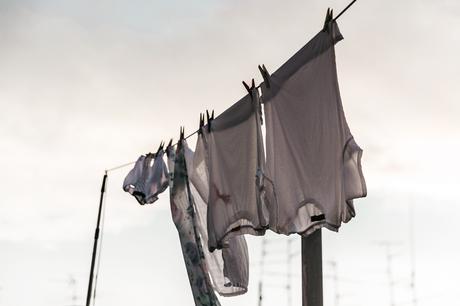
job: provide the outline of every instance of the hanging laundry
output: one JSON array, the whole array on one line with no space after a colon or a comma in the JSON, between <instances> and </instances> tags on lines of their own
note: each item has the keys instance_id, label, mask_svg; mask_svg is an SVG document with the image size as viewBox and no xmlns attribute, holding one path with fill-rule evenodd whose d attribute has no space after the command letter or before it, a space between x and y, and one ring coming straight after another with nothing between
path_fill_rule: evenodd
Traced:
<instances>
[{"instance_id":1,"label":"hanging laundry","mask_svg":"<svg viewBox=\"0 0 460 306\"><path fill-rule=\"evenodd\" d=\"M264 210L259 197L264 163L264 153L259 112L259 94L254 85L249 94L244 97L215 119L202 128L203 137L199 139L206 150L206 162L209 173L209 201L207 217L207 223L209 239L209 250L222 249L227 240L241 234L263 235L268 224L268 214Z\"/></svg>"},{"instance_id":2,"label":"hanging laundry","mask_svg":"<svg viewBox=\"0 0 460 306\"><path fill-rule=\"evenodd\" d=\"M172 217L174 223L178 231L183 255L194 300L196 306L220 306L209 277L209 273L204 254L200 237L196 228L193 198L191 194L187 171L183 141L178 142L176 153L172 147L167 148L168 162L170 173L170 201Z\"/></svg>"},{"instance_id":3,"label":"hanging laundry","mask_svg":"<svg viewBox=\"0 0 460 306\"><path fill-rule=\"evenodd\" d=\"M366 186L361 167L361 159L362 151L353 138L344 115L339 91L334 45L343 38L334 20L326 24L325 28L319 33L263 83L262 88L266 126L266 139L267 155L265 187L265 199L269 212L270 228L277 233L309 233L320 227L326 227L337 232L342 222L348 222L355 214L353 199L366 196Z\"/></svg>"},{"instance_id":4,"label":"hanging laundry","mask_svg":"<svg viewBox=\"0 0 460 306\"><path fill-rule=\"evenodd\" d=\"M205 160L205 150L201 134L199 134L195 154L185 143L184 147L191 191L194 201L195 213L197 229L200 235L206 260L215 289L221 296L231 296L243 294L247 291L249 272L248 249L244 236L238 236L231 238L227 241L221 250L216 250L211 253L208 249L208 240L207 215L209 192L209 174Z\"/></svg>"},{"instance_id":5,"label":"hanging laundry","mask_svg":"<svg viewBox=\"0 0 460 306\"><path fill-rule=\"evenodd\" d=\"M178 232L188 276L196 305L219 305L219 302L213 290L224 296L230 296L242 294L247 291L248 279L248 254L246 242L243 237L229 244L226 253L222 252L211 253L207 250L205 221L206 213L206 205L196 189L189 181L188 167L193 168L193 152L189 149L185 140L180 140L175 152L172 147L167 148L168 162L170 169L170 181L171 213ZM224 257L224 253L231 256Z\"/></svg>"},{"instance_id":6,"label":"hanging laundry","mask_svg":"<svg viewBox=\"0 0 460 306\"><path fill-rule=\"evenodd\" d=\"M124 191L128 192L136 198L136 199L141 205L154 203L158 199L158 195L164 191L168 186L169 179L168 178L168 171L165 163L163 159L164 152L161 148L156 154L149 154L140 156L135 164L134 168L129 172L124 181L123 186Z\"/></svg>"}]
</instances>

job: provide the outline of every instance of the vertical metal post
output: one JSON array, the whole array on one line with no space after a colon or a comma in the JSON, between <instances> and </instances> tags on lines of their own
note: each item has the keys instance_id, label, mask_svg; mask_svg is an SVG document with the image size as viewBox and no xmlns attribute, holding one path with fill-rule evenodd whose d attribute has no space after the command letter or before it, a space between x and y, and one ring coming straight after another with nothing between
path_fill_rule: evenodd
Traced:
<instances>
[{"instance_id":1,"label":"vertical metal post","mask_svg":"<svg viewBox=\"0 0 460 306\"><path fill-rule=\"evenodd\" d=\"M387 256L387 271L389 290L389 294L390 304L391 306L395 306L394 282L393 276L392 263L393 256L391 253L391 244L387 243L389 244L386 244Z\"/></svg>"},{"instance_id":2,"label":"vertical metal post","mask_svg":"<svg viewBox=\"0 0 460 306\"><path fill-rule=\"evenodd\" d=\"M333 270L333 277L335 294L334 295L334 304L335 306L339 306L339 302L340 298L339 292L338 273L337 261L331 261L330 264Z\"/></svg>"},{"instance_id":3,"label":"vertical metal post","mask_svg":"<svg viewBox=\"0 0 460 306\"><path fill-rule=\"evenodd\" d=\"M88 287L86 303L86 306L90 306L92 292L92 288L94 275L95 259L96 261L97 250L99 235L100 228L101 214L103 203L106 183L107 177L107 172L105 172L102 183L100 198L98 213L97 221L94 238L94 243L93 247L91 264L90 271Z\"/></svg>"},{"instance_id":4,"label":"vertical metal post","mask_svg":"<svg viewBox=\"0 0 460 306\"><path fill-rule=\"evenodd\" d=\"M291 250L292 248L292 242L293 242L292 238L288 237L287 240L287 282L286 286L287 302L287 306L292 306L292 285L291 287L292 279L291 267L292 259L293 255Z\"/></svg>"},{"instance_id":5,"label":"vertical metal post","mask_svg":"<svg viewBox=\"0 0 460 306\"><path fill-rule=\"evenodd\" d=\"M302 237L302 244L301 248L302 256L302 306L323 306L323 287L322 264L322 240L321 229L319 229L306 237Z\"/></svg>"},{"instance_id":6,"label":"vertical metal post","mask_svg":"<svg viewBox=\"0 0 460 306\"><path fill-rule=\"evenodd\" d=\"M263 298L263 286L264 268L266 252L266 241L265 235L262 239L261 255L260 268L260 275L258 287L258 296L259 294L258 306L262 306Z\"/></svg>"},{"instance_id":7,"label":"vertical metal post","mask_svg":"<svg viewBox=\"0 0 460 306\"><path fill-rule=\"evenodd\" d=\"M412 293L412 304L413 306L417 306L416 283L415 285L416 279L416 271L415 250L415 234L414 230L415 222L414 217L415 219L414 212L414 206L413 202L410 202L409 207L409 214L410 222L409 220L410 232L410 246L411 268L411 278L410 285Z\"/></svg>"}]
</instances>

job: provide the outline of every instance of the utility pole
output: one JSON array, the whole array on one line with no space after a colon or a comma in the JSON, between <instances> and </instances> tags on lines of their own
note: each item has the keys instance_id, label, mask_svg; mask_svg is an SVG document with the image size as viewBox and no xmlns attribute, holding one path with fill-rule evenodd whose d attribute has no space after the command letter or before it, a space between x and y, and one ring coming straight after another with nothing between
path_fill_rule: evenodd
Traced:
<instances>
[{"instance_id":1,"label":"utility pole","mask_svg":"<svg viewBox=\"0 0 460 306\"><path fill-rule=\"evenodd\" d=\"M291 251L292 247L292 243L293 241L289 236L287 239L287 282L286 286L287 302L287 306L292 306L292 259L293 255Z\"/></svg>"},{"instance_id":2,"label":"utility pole","mask_svg":"<svg viewBox=\"0 0 460 306\"><path fill-rule=\"evenodd\" d=\"M410 284L412 295L412 304L413 306L417 306L416 286L415 285L416 274L415 253L415 224L414 207L414 203L411 201L409 204L409 218L410 218L409 222L410 230L409 228L410 234L410 245L411 267L411 280Z\"/></svg>"},{"instance_id":3,"label":"utility pole","mask_svg":"<svg viewBox=\"0 0 460 306\"><path fill-rule=\"evenodd\" d=\"M302 255L302 306L323 306L323 287L322 264L322 240L321 229L319 229L304 238L302 235L302 245L301 249Z\"/></svg>"},{"instance_id":4,"label":"utility pole","mask_svg":"<svg viewBox=\"0 0 460 306\"><path fill-rule=\"evenodd\" d=\"M77 293L76 286L77 288L77 282L73 275L70 275L69 277L68 284L71 290L71 302L69 306L78 306L77 303L78 298Z\"/></svg>"},{"instance_id":5,"label":"utility pole","mask_svg":"<svg viewBox=\"0 0 460 306\"><path fill-rule=\"evenodd\" d=\"M90 306L93 289L94 271L96 260L98 242L100 231L101 214L104 200L104 196L106 184L107 176L107 170L104 175L101 189L99 205L98 214L95 232L91 263L90 270L88 286L86 302L86 306Z\"/></svg>"},{"instance_id":6,"label":"utility pole","mask_svg":"<svg viewBox=\"0 0 460 306\"><path fill-rule=\"evenodd\" d=\"M334 299L334 304L335 306L339 306L339 302L340 296L339 291L338 272L337 262L335 261L330 261L329 264L331 265L333 272L334 292L335 290Z\"/></svg>"},{"instance_id":7,"label":"utility pole","mask_svg":"<svg viewBox=\"0 0 460 306\"><path fill-rule=\"evenodd\" d=\"M390 306L395 306L395 298L394 287L395 283L394 278L393 271L392 267L394 254L391 253L391 247L395 245L395 243L388 241L383 241L379 243L381 246L385 247L386 251L387 269L387 275L389 290L389 298Z\"/></svg>"},{"instance_id":8,"label":"utility pole","mask_svg":"<svg viewBox=\"0 0 460 306\"><path fill-rule=\"evenodd\" d=\"M263 283L264 271L264 267L266 252L266 245L267 241L265 236L263 236L262 241L261 251L260 270L260 274L258 288L259 293L258 295L259 297L258 306L262 306L263 294Z\"/></svg>"}]
</instances>

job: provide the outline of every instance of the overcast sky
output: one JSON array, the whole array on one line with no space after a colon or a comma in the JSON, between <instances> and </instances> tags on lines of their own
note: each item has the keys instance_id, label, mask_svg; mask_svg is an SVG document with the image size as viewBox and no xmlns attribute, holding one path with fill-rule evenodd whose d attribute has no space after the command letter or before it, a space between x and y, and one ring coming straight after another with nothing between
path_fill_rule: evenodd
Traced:
<instances>
[{"instance_id":1,"label":"overcast sky","mask_svg":"<svg viewBox=\"0 0 460 306\"><path fill-rule=\"evenodd\" d=\"M181 124L190 132L197 128L199 112L209 108L221 112L246 93L240 81L254 78L260 82L257 64L264 64L273 72L320 30L328 6L339 12L349 2L344 0L248 1L114 1L0 0L0 192L0 306L70 306L74 289L78 305L84 304L101 179L105 169L137 159L139 155L156 149L160 141L178 136ZM458 304L456 277L460 272L460 250L457 225L460 215L458 196L460 164L457 158L460 150L460 59L460 2L452 0L418 0L396 1L359 0L338 22L345 40L336 45L337 62L342 99L349 124L357 142L364 149L363 164L369 197L355 201L358 216L336 233L323 230L325 306L335 306L332 261L337 262L339 306L390 305L387 253L381 242L391 242L392 268L396 306L409 305L411 261L415 264L418 306ZM170 216L167 191L153 206L141 207L120 188L129 167L109 173L105 229L98 289L97 306L193 305L177 233ZM264 280L267 289L264 306L286 305L286 237L270 234L269 265ZM249 293L241 297L221 298L222 306L256 305L261 238L249 237L251 269ZM292 268L294 305L300 305L300 255L295 257ZM415 261L410 260L410 217L414 220ZM295 253L300 249L300 238L292 236ZM74 287L68 285L71 276L77 281Z\"/></svg>"}]
</instances>

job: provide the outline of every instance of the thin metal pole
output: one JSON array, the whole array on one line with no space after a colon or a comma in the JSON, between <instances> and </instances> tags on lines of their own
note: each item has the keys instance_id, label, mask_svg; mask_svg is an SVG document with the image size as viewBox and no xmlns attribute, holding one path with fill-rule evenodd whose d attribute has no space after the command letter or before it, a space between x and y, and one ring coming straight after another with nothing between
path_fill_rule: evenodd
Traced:
<instances>
[{"instance_id":1,"label":"thin metal pole","mask_svg":"<svg viewBox=\"0 0 460 306\"><path fill-rule=\"evenodd\" d=\"M87 293L86 306L90 306L91 299L92 293L92 289L94 274L95 263L96 259L98 242L100 229L101 214L103 203L106 183L107 177L107 171L106 171L103 177L100 198L98 213L97 221L94 238L94 243L93 247L91 264L89 278L88 289Z\"/></svg>"},{"instance_id":2,"label":"thin metal pole","mask_svg":"<svg viewBox=\"0 0 460 306\"><path fill-rule=\"evenodd\" d=\"M334 295L334 304L335 306L339 306L339 301L340 297L339 292L338 275L338 271L337 262L335 261L331 261L330 264L332 266L333 272L333 277L335 294Z\"/></svg>"},{"instance_id":3,"label":"thin metal pole","mask_svg":"<svg viewBox=\"0 0 460 306\"><path fill-rule=\"evenodd\" d=\"M292 288L291 284L292 280L292 270L291 266L292 260L293 255L291 251L292 247L291 248L293 240L289 237L287 239L287 282L286 286L287 302L287 306L292 306Z\"/></svg>"},{"instance_id":4,"label":"thin metal pole","mask_svg":"<svg viewBox=\"0 0 460 306\"><path fill-rule=\"evenodd\" d=\"M260 268L260 274L258 288L258 298L259 296L258 302L258 306L262 306L263 300L263 286L264 268L266 252L266 245L267 241L265 235L262 239L261 253Z\"/></svg>"},{"instance_id":5,"label":"thin metal pole","mask_svg":"<svg viewBox=\"0 0 460 306\"><path fill-rule=\"evenodd\" d=\"M410 285L412 293L412 304L413 306L417 306L416 281L416 269L415 246L415 228L414 203L411 201L409 204L409 214L410 222L409 220L410 232L410 245L411 267L411 280Z\"/></svg>"},{"instance_id":6,"label":"thin metal pole","mask_svg":"<svg viewBox=\"0 0 460 306\"><path fill-rule=\"evenodd\" d=\"M382 247L385 247L386 253L387 268L386 271L388 283L389 297L389 305L391 306L395 306L395 284L392 264L393 266L393 260L394 254L392 254L392 252L391 247L396 244L395 243L390 241L383 241L379 243Z\"/></svg>"},{"instance_id":7,"label":"thin metal pole","mask_svg":"<svg viewBox=\"0 0 460 306\"><path fill-rule=\"evenodd\" d=\"M387 250L387 272L389 288L390 297L389 295L390 300L390 304L391 306L395 306L394 284L392 265L392 261L393 257L391 253L390 245L388 244L386 248Z\"/></svg>"}]
</instances>

